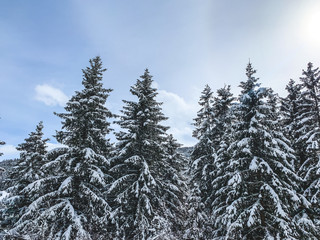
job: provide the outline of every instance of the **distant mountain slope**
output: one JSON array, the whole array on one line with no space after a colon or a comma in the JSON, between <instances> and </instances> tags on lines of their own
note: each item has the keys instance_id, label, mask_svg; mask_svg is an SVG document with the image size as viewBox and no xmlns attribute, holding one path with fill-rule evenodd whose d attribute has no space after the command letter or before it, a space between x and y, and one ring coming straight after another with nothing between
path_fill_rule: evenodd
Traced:
<instances>
[{"instance_id":1,"label":"distant mountain slope","mask_svg":"<svg viewBox=\"0 0 320 240\"><path fill-rule=\"evenodd\" d=\"M193 150L193 147L182 147L177 150L186 157L189 158Z\"/></svg>"}]
</instances>

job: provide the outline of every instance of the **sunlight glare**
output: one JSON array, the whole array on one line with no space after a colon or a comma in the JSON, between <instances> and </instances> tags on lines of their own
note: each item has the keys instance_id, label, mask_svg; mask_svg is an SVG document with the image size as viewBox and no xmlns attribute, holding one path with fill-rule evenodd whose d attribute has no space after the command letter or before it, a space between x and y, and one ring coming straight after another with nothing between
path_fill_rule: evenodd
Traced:
<instances>
[{"instance_id":1,"label":"sunlight glare","mask_svg":"<svg viewBox=\"0 0 320 240\"><path fill-rule=\"evenodd\" d=\"M303 33L304 36L302 36L306 41L314 47L320 48L320 4L316 6L313 6L307 10L304 14L303 18L303 23L302 27Z\"/></svg>"}]
</instances>

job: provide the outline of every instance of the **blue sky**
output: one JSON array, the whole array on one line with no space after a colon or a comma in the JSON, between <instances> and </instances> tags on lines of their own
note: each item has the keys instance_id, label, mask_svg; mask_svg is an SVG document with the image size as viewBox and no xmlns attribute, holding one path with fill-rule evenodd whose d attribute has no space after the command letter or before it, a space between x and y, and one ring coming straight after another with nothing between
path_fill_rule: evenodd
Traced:
<instances>
[{"instance_id":1,"label":"blue sky","mask_svg":"<svg viewBox=\"0 0 320 240\"><path fill-rule=\"evenodd\" d=\"M50 138L50 148L56 146L56 141L52 136L61 126L60 119L53 115L53 111L64 112L63 107L68 98L77 90L81 89L82 74L81 69L86 67L90 58L100 55L108 71L104 74L104 87L115 89L108 100L108 106L115 114L122 108L122 99L133 99L128 90L143 73L145 68L149 68L159 92L159 100L164 102L163 110L170 119L167 123L175 137L182 143L189 146L196 142L191 136L192 128L191 123L198 109L197 101L205 84L209 84L214 91L226 84L231 84L233 93L238 94L239 81L245 80L245 68L250 58L263 85L271 87L281 95L285 94L285 86L291 77L297 81L309 60L319 67L320 35L318 28L320 21L320 1L302 0L243 1L231 0L167 0L159 1L145 0L101 1L93 0L55 1L17 0L0 2L0 85L0 139L7 143L0 151L5 153L0 160L17 156L15 146L23 141L34 128L39 121L44 121L45 136Z\"/></svg>"}]
</instances>

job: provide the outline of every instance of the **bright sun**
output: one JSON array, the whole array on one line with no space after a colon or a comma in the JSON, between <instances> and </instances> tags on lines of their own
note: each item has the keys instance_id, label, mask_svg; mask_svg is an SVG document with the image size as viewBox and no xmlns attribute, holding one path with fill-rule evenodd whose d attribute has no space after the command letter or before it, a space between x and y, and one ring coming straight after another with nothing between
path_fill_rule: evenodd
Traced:
<instances>
[{"instance_id":1,"label":"bright sun","mask_svg":"<svg viewBox=\"0 0 320 240\"><path fill-rule=\"evenodd\" d=\"M308 9L303 15L302 23L303 32L305 36L303 36L304 40L316 47L320 48L320 5L315 5L317 6L312 6L312 8L308 8Z\"/></svg>"}]
</instances>

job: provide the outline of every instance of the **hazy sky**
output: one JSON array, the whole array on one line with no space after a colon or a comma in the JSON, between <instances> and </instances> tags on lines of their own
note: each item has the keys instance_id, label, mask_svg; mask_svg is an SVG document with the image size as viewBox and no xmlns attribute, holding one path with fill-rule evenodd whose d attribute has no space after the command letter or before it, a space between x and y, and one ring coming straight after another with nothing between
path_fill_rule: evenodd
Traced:
<instances>
[{"instance_id":1,"label":"hazy sky","mask_svg":"<svg viewBox=\"0 0 320 240\"><path fill-rule=\"evenodd\" d=\"M36 0L0 1L0 52L0 139L8 143L0 148L0 152L6 153L0 159L5 159L17 156L15 146L23 141L39 122L43 119L45 136L51 139L50 148L56 146L56 141L52 136L61 126L60 119L53 115L54 111L63 112L65 103L75 90L81 90L82 73L81 69L86 67L90 58L100 55L107 70L104 76L104 86L114 89L108 100L108 106L114 113L118 113L122 106L122 99L133 99L128 90L143 73L145 68L149 68L159 92L159 100L164 102L163 111L170 118L167 123L175 137L182 143L189 146L196 142L191 136L192 130L191 123L198 109L197 101L205 84L209 84L214 91L229 83L237 96L239 82L245 80L245 68L250 58L263 85L271 87L281 95L285 95L285 86L291 77L298 81L302 71L310 60L316 66L320 66L320 1L282 0L257 1L251 0L164 0L160 1L150 0L95 1L77 0L36 1Z\"/></svg>"}]
</instances>

